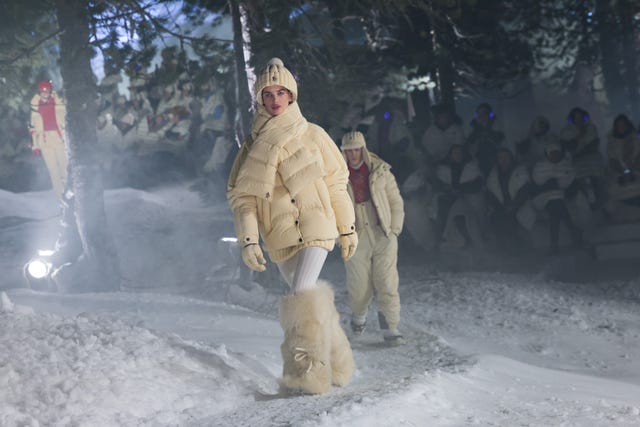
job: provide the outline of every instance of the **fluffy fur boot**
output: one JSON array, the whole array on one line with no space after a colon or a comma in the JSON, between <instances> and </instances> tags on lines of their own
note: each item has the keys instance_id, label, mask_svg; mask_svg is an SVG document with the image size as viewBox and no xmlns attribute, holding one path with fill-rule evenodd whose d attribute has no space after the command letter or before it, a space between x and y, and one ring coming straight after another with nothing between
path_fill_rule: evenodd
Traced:
<instances>
[{"instance_id":1,"label":"fluffy fur boot","mask_svg":"<svg viewBox=\"0 0 640 427\"><path fill-rule=\"evenodd\" d=\"M331 389L332 380L331 359L332 324L334 307L333 300L329 299L326 287L317 287L311 290L283 297L280 308L280 322L284 331L285 339L281 346L281 350L283 361L283 376L280 382L281 387L290 391L298 391L311 394L319 394L327 392Z\"/></svg>"},{"instance_id":2,"label":"fluffy fur boot","mask_svg":"<svg viewBox=\"0 0 640 427\"><path fill-rule=\"evenodd\" d=\"M326 297L329 301L332 309L331 332L331 350L330 355L331 359L332 383L337 386L345 386L350 382L355 368L355 363L351 347L345 333L340 324L340 316L334 304L334 293L330 285L324 281L319 281L319 287L322 292L326 293Z\"/></svg>"}]
</instances>

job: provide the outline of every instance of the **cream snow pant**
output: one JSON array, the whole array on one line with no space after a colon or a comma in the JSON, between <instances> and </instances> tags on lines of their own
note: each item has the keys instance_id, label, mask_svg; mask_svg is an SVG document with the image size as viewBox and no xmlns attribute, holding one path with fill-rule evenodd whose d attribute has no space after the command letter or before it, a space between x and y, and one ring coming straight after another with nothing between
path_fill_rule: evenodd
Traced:
<instances>
[{"instance_id":1,"label":"cream snow pant","mask_svg":"<svg viewBox=\"0 0 640 427\"><path fill-rule=\"evenodd\" d=\"M397 254L398 248L397 237L391 233L387 238L380 226L362 228L358 233L359 244L355 255L349 260L345 262L346 270L346 281L349 298L349 305L354 317L364 319L375 292L376 301L379 313L383 313L390 330L396 329L400 319L400 300L398 292L399 278L397 267Z\"/></svg>"},{"instance_id":2,"label":"cream snow pant","mask_svg":"<svg viewBox=\"0 0 640 427\"><path fill-rule=\"evenodd\" d=\"M67 180L67 166L68 162L65 144L57 131L45 131L42 143L39 147L44 161L50 176L52 187L57 197L61 200Z\"/></svg>"}]
</instances>

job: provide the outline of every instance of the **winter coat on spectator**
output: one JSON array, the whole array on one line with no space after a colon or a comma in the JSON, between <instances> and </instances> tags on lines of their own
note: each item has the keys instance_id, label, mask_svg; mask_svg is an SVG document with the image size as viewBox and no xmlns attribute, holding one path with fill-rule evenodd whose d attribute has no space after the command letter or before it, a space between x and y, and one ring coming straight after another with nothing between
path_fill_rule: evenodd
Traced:
<instances>
[{"instance_id":1,"label":"winter coat on spectator","mask_svg":"<svg viewBox=\"0 0 640 427\"><path fill-rule=\"evenodd\" d=\"M122 146L123 142L123 136L121 132L113 122L111 114L107 113L101 118L103 123L100 123L96 131L97 141L97 151L98 159L103 171L109 171L111 170L115 155L115 150Z\"/></svg>"},{"instance_id":2,"label":"winter coat on spectator","mask_svg":"<svg viewBox=\"0 0 640 427\"><path fill-rule=\"evenodd\" d=\"M570 154L575 172L577 178L596 176L603 176L605 170L603 157L599 150L599 137L597 128L592 122L580 123L569 122L562 129L559 136L562 145L566 152Z\"/></svg>"},{"instance_id":3,"label":"winter coat on spectator","mask_svg":"<svg viewBox=\"0 0 640 427\"><path fill-rule=\"evenodd\" d=\"M447 128L443 129L435 124L431 125L424 133L421 143L429 164L436 165L443 161L449 152L449 150L453 144L464 144L465 140L464 129L458 124L452 123Z\"/></svg>"},{"instance_id":4,"label":"winter coat on spectator","mask_svg":"<svg viewBox=\"0 0 640 427\"><path fill-rule=\"evenodd\" d=\"M615 201L622 200L629 200L640 196L640 139L631 125L628 130L622 133L611 131L608 135L607 151L608 161L608 167L609 195L610 199Z\"/></svg>"},{"instance_id":5,"label":"winter coat on spectator","mask_svg":"<svg viewBox=\"0 0 640 427\"><path fill-rule=\"evenodd\" d=\"M607 146L608 166L613 173L619 175L628 169L637 173L640 172L640 137L633 131L623 135L617 135L612 132L609 133Z\"/></svg>"},{"instance_id":6,"label":"winter coat on spectator","mask_svg":"<svg viewBox=\"0 0 640 427\"><path fill-rule=\"evenodd\" d=\"M515 215L521 226L528 230L532 228L536 219L536 213L532 205L529 192L530 188L531 180L529 173L525 165L518 165L511 171L506 183L506 188L503 190L500 180L497 166L492 169L486 181L486 188L489 195L489 205L496 204L502 207L506 207L509 203L513 205Z\"/></svg>"},{"instance_id":7,"label":"winter coat on spectator","mask_svg":"<svg viewBox=\"0 0 640 427\"><path fill-rule=\"evenodd\" d=\"M476 160L468 156L465 150L465 157L459 164L448 160L438 165L436 172L436 182L438 218L437 222L444 222L442 233L442 241L448 248L461 247L467 244L473 244L477 246L483 246L482 229L484 221L484 199L483 195L484 179L483 175ZM457 222L457 217L463 217L469 236L463 236ZM463 148L456 145L450 151L450 156L454 150ZM444 205L446 199L449 206L447 210ZM464 241L470 237L471 242Z\"/></svg>"},{"instance_id":8,"label":"winter coat on spectator","mask_svg":"<svg viewBox=\"0 0 640 427\"><path fill-rule=\"evenodd\" d=\"M475 118L471 123L471 132L468 137L466 142L469 152L476 160L479 168L483 175L487 176L494 163L497 151L502 146L505 136L502 132L492 129L493 120L486 126L482 125Z\"/></svg>"},{"instance_id":9,"label":"winter coat on spectator","mask_svg":"<svg viewBox=\"0 0 640 427\"><path fill-rule=\"evenodd\" d=\"M209 130L221 132L226 131L229 126L223 97L220 90L214 90L205 95L200 113L202 118L201 131Z\"/></svg>"},{"instance_id":10,"label":"winter coat on spectator","mask_svg":"<svg viewBox=\"0 0 640 427\"><path fill-rule=\"evenodd\" d=\"M532 172L532 177L533 181L538 187L537 195L534 198L534 206L539 210L543 210L547 203L552 200L565 199L565 192L574 182L576 178L575 170L572 164L570 157L565 155L559 162L554 163L546 158L536 163ZM549 147L560 150L560 147L556 144L551 144Z\"/></svg>"},{"instance_id":11,"label":"winter coat on spectator","mask_svg":"<svg viewBox=\"0 0 640 427\"><path fill-rule=\"evenodd\" d=\"M550 125L549 121L546 117L540 116L534 119L531 124L528 136L523 140L516 144L516 158L518 162L525 165L529 171L532 171L535 163L545 158L545 148L548 144L555 143L559 143L558 135L550 131Z\"/></svg>"}]
</instances>

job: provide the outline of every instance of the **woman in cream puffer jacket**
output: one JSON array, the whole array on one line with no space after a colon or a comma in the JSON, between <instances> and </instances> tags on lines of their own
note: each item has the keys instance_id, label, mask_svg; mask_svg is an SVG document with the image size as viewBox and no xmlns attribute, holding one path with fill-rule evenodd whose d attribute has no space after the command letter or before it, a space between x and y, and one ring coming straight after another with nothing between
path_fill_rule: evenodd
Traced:
<instances>
[{"instance_id":1,"label":"woman in cream puffer jacket","mask_svg":"<svg viewBox=\"0 0 640 427\"><path fill-rule=\"evenodd\" d=\"M266 262L260 246L260 235L271 260L275 262L293 292L284 297L280 309L280 320L286 337L281 347L284 364L281 385L283 389L315 394L329 391L332 385L344 385L349 382L354 369L353 357L349 343L340 325L331 287L317 280L328 253L338 238L342 248L342 258L347 259L354 255L357 245L354 209L347 191L348 171L340 150L321 127L307 122L301 113L297 101L297 82L279 58L272 58L256 80L254 91L258 104L251 134L243 144L236 158L228 181L227 196L233 213L237 237L242 246L242 258L247 266L256 271L264 271Z\"/></svg>"}]
</instances>

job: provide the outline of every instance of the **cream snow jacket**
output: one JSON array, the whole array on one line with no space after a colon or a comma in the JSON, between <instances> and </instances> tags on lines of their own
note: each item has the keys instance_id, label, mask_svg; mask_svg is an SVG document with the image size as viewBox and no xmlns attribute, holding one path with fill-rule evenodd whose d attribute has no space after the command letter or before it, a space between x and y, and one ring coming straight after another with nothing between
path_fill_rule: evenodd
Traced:
<instances>
[{"instance_id":1,"label":"cream snow jacket","mask_svg":"<svg viewBox=\"0 0 640 427\"><path fill-rule=\"evenodd\" d=\"M362 147L363 153L363 158L368 167L370 172L369 179L369 184L372 204L375 208L382 229L387 236L392 233L398 236L402 230L404 221L404 203L398 187L395 178L391 172L391 166L375 154L368 151L366 147ZM358 223L373 223L370 218L358 218ZM351 184L348 184L348 191L352 201L355 200ZM343 153L345 160L347 156Z\"/></svg>"},{"instance_id":2,"label":"cream snow jacket","mask_svg":"<svg viewBox=\"0 0 640 427\"><path fill-rule=\"evenodd\" d=\"M322 128L307 122L295 101L279 116L270 116L263 106L259 106L250 137L245 141L236 157L228 180L227 197L233 213L237 237L243 246L258 242L261 234L267 253L273 262L281 262L291 257L303 247L318 246L332 250L339 234L347 234L355 231L353 206L347 192L348 169L339 149Z\"/></svg>"}]
</instances>

